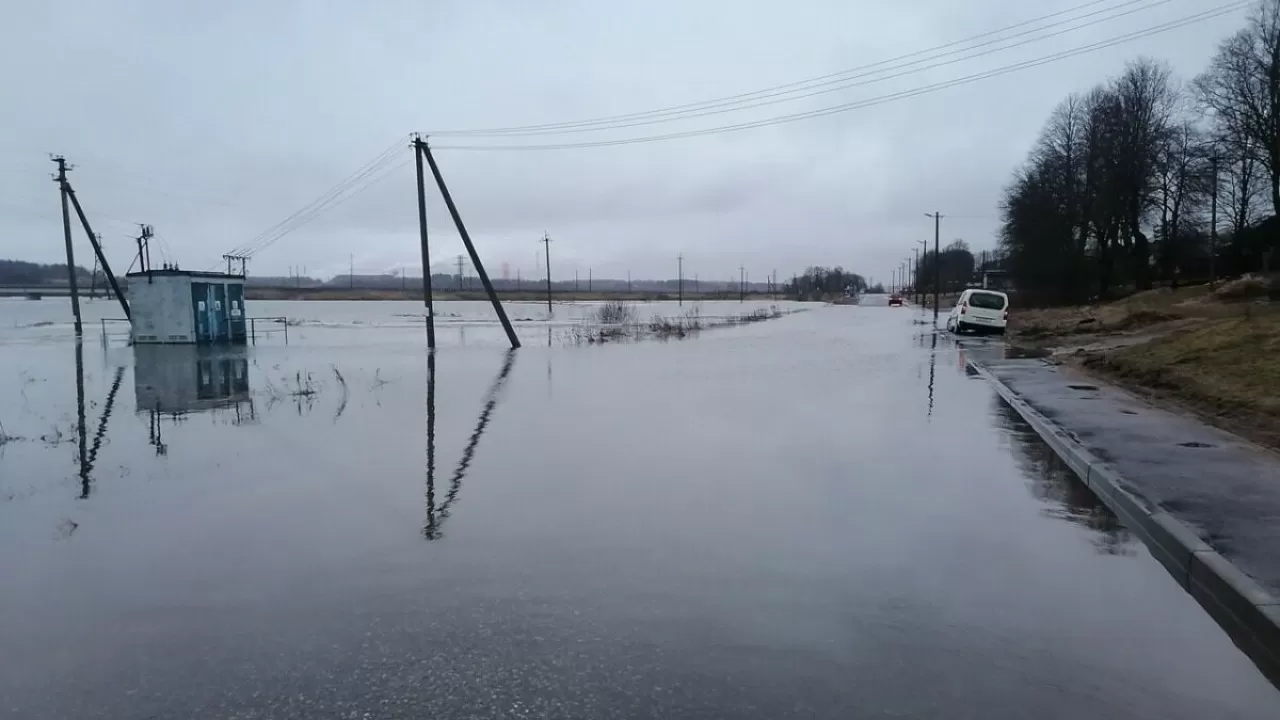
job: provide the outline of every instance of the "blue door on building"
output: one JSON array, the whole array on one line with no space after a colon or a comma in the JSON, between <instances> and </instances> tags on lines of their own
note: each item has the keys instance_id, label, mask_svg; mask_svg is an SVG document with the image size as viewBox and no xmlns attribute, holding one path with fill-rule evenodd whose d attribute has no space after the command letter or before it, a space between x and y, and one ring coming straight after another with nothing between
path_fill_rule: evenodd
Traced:
<instances>
[{"instance_id":1,"label":"blue door on building","mask_svg":"<svg viewBox=\"0 0 1280 720\"><path fill-rule=\"evenodd\" d=\"M244 289L242 285L236 284L226 285L229 309L230 342L238 344L246 343L246 323L244 303Z\"/></svg>"},{"instance_id":2,"label":"blue door on building","mask_svg":"<svg viewBox=\"0 0 1280 720\"><path fill-rule=\"evenodd\" d=\"M195 319L196 342L201 344L222 343L228 342L230 334L229 319L225 286L221 283L203 283L193 282L191 286L193 311Z\"/></svg>"}]
</instances>

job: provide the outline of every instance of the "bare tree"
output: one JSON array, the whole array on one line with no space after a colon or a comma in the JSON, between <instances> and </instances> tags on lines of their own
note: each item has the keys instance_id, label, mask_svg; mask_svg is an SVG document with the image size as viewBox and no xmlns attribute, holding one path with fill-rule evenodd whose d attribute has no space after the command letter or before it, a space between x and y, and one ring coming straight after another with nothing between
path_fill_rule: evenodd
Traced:
<instances>
[{"instance_id":1,"label":"bare tree","mask_svg":"<svg viewBox=\"0 0 1280 720\"><path fill-rule=\"evenodd\" d=\"M1157 171L1161 149L1169 134L1178 95L1171 82L1171 72L1163 63L1144 58L1130 63L1123 74L1114 80L1111 88L1119 104L1115 119L1118 138L1116 174L1114 189L1120 203L1130 254L1131 271L1137 288L1141 290L1149 289L1152 284L1150 269L1151 247L1149 237L1142 231L1142 222L1148 211L1157 206L1156 198Z\"/></svg>"},{"instance_id":2,"label":"bare tree","mask_svg":"<svg viewBox=\"0 0 1280 720\"><path fill-rule=\"evenodd\" d=\"M1280 213L1280 0L1261 0L1244 28L1222 43L1208 70L1196 80L1195 84L1199 100L1212 111L1219 128L1239 143L1239 148L1253 148L1268 173L1272 213Z\"/></svg>"}]
</instances>

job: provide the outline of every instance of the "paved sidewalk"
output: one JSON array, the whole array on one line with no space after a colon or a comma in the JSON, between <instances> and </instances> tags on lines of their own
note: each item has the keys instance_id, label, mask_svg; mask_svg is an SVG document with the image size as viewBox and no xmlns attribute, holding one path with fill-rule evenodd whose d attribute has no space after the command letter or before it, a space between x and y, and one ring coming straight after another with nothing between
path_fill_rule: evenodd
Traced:
<instances>
[{"instance_id":1,"label":"paved sidewalk","mask_svg":"<svg viewBox=\"0 0 1280 720\"><path fill-rule=\"evenodd\" d=\"M1189 417L1153 407L1137 397L1077 372L1034 359L992 359L979 352L970 361L1114 512L1143 539L1157 559L1230 632L1245 641L1245 649L1272 672L1280 672L1280 456Z\"/></svg>"}]
</instances>

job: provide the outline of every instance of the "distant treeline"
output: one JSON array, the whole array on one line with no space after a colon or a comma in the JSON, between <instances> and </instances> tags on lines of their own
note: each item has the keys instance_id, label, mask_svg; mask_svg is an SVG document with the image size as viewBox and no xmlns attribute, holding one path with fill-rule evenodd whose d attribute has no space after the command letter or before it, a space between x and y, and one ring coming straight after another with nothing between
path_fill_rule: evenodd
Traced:
<instances>
[{"instance_id":1,"label":"distant treeline","mask_svg":"<svg viewBox=\"0 0 1280 720\"><path fill-rule=\"evenodd\" d=\"M245 280L248 286L307 289L327 289L422 290L422 278L393 274L357 275L338 275L327 280L308 277L250 276ZM612 293L627 292L668 293L674 296L680 291L681 282L677 279L638 279L632 280L581 276L564 279L553 276L552 289L554 293L579 292L601 292ZM432 290L438 292L483 291L483 285L475 274L454 274L432 273ZM686 277L683 281L683 290L688 293L737 293L740 289L738 279L715 281ZM491 282L497 291L533 291L546 290L545 277L523 278L497 278L490 276ZM767 283L747 282L746 292L768 292L771 288Z\"/></svg>"},{"instance_id":2,"label":"distant treeline","mask_svg":"<svg viewBox=\"0 0 1280 720\"><path fill-rule=\"evenodd\" d=\"M0 285L19 286L66 285L68 280L67 264L43 264L14 260L0 260ZM90 270L77 266L76 271L77 279L87 283L91 280Z\"/></svg>"},{"instance_id":3,"label":"distant treeline","mask_svg":"<svg viewBox=\"0 0 1280 720\"><path fill-rule=\"evenodd\" d=\"M860 295L868 290L868 284L865 278L859 274L847 271L839 266L832 268L814 266L808 268L801 274L795 276L784 285L783 291L790 298L801 300L818 300L828 297Z\"/></svg>"}]
</instances>

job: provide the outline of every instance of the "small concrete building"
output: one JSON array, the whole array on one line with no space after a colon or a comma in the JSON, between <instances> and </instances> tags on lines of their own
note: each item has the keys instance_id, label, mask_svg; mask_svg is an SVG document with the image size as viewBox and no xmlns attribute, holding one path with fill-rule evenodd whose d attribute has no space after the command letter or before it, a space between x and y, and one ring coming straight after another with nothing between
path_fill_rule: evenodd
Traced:
<instances>
[{"instance_id":1,"label":"small concrete building","mask_svg":"<svg viewBox=\"0 0 1280 720\"><path fill-rule=\"evenodd\" d=\"M164 269L127 274L127 293L132 315L132 339L135 344L244 344L246 340L246 314L244 304L244 275Z\"/></svg>"}]
</instances>

